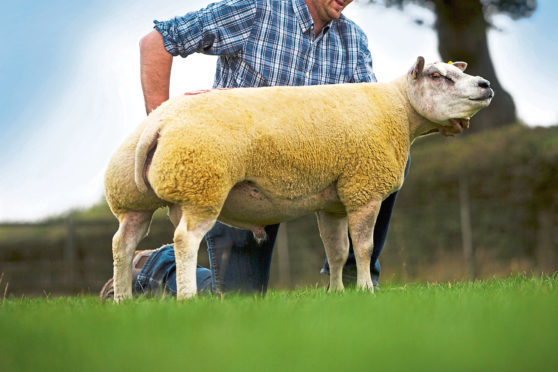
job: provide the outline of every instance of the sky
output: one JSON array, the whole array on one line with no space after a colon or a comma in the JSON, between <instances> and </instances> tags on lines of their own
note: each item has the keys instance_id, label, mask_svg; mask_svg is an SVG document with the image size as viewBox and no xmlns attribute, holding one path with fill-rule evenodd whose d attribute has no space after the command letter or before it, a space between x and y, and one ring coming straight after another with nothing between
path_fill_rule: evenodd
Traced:
<instances>
[{"instance_id":1,"label":"sky","mask_svg":"<svg viewBox=\"0 0 558 372\"><path fill-rule=\"evenodd\" d=\"M20 0L0 4L3 21L0 26L3 43L0 61L0 137L3 149L0 153L0 221L32 221L58 214L73 208L85 208L99 202L103 196L103 174L111 155L123 140L145 117L139 74L139 39L151 30L153 19L164 20L205 6L212 1L140 0L91 0L52 0L48 2ZM558 125L558 90L553 86L558 80L558 46L552 39L558 32L558 1L540 0L538 9L531 18L514 21L504 16L497 16L493 21L501 31L490 31L488 36L491 53L500 82L514 97L519 117L530 126ZM343 13L362 27L368 36L370 49L374 59L374 70L379 81L388 81L406 72L419 54L428 61L439 60L436 36L432 28L435 16L427 10L416 6L409 6L403 11L368 5L363 0L353 2ZM212 87L216 57L195 55L185 59L175 58L171 80L171 96L188 91ZM425 23L422 27L413 21L421 18Z\"/></svg>"}]
</instances>

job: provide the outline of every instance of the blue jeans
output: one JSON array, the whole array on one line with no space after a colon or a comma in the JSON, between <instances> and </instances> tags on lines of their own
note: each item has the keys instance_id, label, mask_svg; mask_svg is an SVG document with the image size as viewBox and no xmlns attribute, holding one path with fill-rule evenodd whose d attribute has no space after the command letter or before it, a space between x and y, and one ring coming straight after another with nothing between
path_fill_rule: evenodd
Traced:
<instances>
[{"instance_id":1,"label":"blue jeans","mask_svg":"<svg viewBox=\"0 0 558 372\"><path fill-rule=\"evenodd\" d=\"M276 238L279 225L272 225L265 227L267 238L263 243L259 244L255 240L251 231L233 228L217 222L215 226L206 234L205 238L207 243L210 261L210 270L201 267L197 269L197 282L198 292L256 292L265 293L267 289L274 243ZM176 272L173 245L167 245L153 252L140 272L135 287L136 292L145 292L163 288L167 293L176 294ZM371 272L374 285L378 284L380 273L379 257L384 247L391 217L398 191L391 195L382 203L374 230L374 247L371 260ZM351 242L349 257L344 268L344 279L356 279L356 264ZM326 258L322 273L329 273L329 266ZM405 178L410 166L410 156L405 169Z\"/></svg>"},{"instance_id":2,"label":"blue jeans","mask_svg":"<svg viewBox=\"0 0 558 372\"><path fill-rule=\"evenodd\" d=\"M205 237L209 253L211 270L198 266L196 271L197 287L198 293L211 292L256 292L265 293L267 289L273 247L277 233L279 225L272 225L265 228L268 238L261 245L256 242L251 231L232 228L218 222ZM168 244L154 251L148 258L140 272L134 285L134 293L144 293L165 292L173 295L177 293L175 256L173 244Z\"/></svg>"},{"instance_id":3,"label":"blue jeans","mask_svg":"<svg viewBox=\"0 0 558 372\"><path fill-rule=\"evenodd\" d=\"M134 285L134 291L137 293L142 293L165 292L175 296L177 292L175 255L173 245L169 244L157 249L149 256L140 272ZM198 266L196 273L197 284L199 293L210 292L212 285L212 275L210 270L202 267Z\"/></svg>"}]
</instances>

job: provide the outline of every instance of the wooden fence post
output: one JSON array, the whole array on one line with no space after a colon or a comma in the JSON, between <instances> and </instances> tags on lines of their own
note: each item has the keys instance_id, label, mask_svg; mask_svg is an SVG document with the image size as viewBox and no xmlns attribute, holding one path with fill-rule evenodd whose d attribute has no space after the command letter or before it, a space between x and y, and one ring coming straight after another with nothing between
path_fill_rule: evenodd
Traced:
<instances>
[{"instance_id":1,"label":"wooden fence post","mask_svg":"<svg viewBox=\"0 0 558 372\"><path fill-rule=\"evenodd\" d=\"M472 234L470 209L469 186L465 176L459 177L459 189L460 211L461 229L463 252L466 263L468 267L468 274L471 279L476 279L477 274L474 248L472 242Z\"/></svg>"},{"instance_id":2,"label":"wooden fence post","mask_svg":"<svg viewBox=\"0 0 558 372\"><path fill-rule=\"evenodd\" d=\"M75 231L75 224L72 218L70 216L66 221L66 239L63 258L64 260L64 276L66 288L72 290L76 287L74 282L75 278L76 258Z\"/></svg>"},{"instance_id":3,"label":"wooden fence post","mask_svg":"<svg viewBox=\"0 0 558 372\"><path fill-rule=\"evenodd\" d=\"M537 211L537 226L534 261L533 265L535 271L539 273L544 272L552 272L557 270L558 266L558 248L553 239L553 234L555 234L556 230L555 218L552 209L546 209Z\"/></svg>"},{"instance_id":4,"label":"wooden fence post","mask_svg":"<svg viewBox=\"0 0 558 372\"><path fill-rule=\"evenodd\" d=\"M279 283L282 288L290 288L291 283L290 270L290 263L288 243L287 223L285 222L279 226L276 246L278 255Z\"/></svg>"}]
</instances>

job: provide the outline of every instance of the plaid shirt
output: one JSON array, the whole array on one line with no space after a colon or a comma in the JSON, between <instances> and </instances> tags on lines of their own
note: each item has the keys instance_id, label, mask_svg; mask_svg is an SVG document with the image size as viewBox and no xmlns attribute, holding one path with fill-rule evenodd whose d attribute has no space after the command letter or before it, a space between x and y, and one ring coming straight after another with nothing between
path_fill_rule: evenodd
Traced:
<instances>
[{"instance_id":1,"label":"plaid shirt","mask_svg":"<svg viewBox=\"0 0 558 372\"><path fill-rule=\"evenodd\" d=\"M178 55L185 57L195 52L219 56L215 78L214 88L231 87L252 87L286 85L307 85L366 82L376 81L372 68L372 58L367 46L367 39L363 31L354 23L343 16L327 24L318 36L314 39L314 24L304 0L226 0L209 5L205 8L165 22L155 21L155 29L162 34L166 50L174 56Z\"/></svg>"}]
</instances>

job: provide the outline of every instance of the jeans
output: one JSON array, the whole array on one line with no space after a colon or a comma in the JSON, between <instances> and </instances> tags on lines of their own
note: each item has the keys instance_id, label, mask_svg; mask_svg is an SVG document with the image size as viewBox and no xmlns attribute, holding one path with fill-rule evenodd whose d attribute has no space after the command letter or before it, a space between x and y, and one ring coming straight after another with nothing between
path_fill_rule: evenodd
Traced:
<instances>
[{"instance_id":1,"label":"jeans","mask_svg":"<svg viewBox=\"0 0 558 372\"><path fill-rule=\"evenodd\" d=\"M265 226L267 236L266 240L258 244L251 231L233 228L218 222L205 236L209 254L213 283L213 291L218 292L228 292L232 291L265 293L267 289L273 249L278 230L280 224Z\"/></svg>"},{"instance_id":2,"label":"jeans","mask_svg":"<svg viewBox=\"0 0 558 372\"><path fill-rule=\"evenodd\" d=\"M274 243L278 232L279 224L266 226L267 239L261 245L256 242L251 231L233 228L218 222L205 236L210 260L210 270L200 267L196 271L198 292L205 292L210 291L218 293L234 291L239 292L254 292L265 293L267 289ZM136 292L142 292L151 291L162 288L169 293L176 294L176 272L173 245L167 245L153 252L140 272L135 287ZM380 267L379 258L384 246L394 205L397 197L398 191L389 196L382 204L377 219L373 235L374 247L371 260L371 272L374 285L378 284L380 273ZM345 279L356 280L356 263L351 242L349 257L343 271ZM322 273L329 273L329 266L326 258ZM404 172L406 178L410 165L410 156Z\"/></svg>"},{"instance_id":3,"label":"jeans","mask_svg":"<svg viewBox=\"0 0 558 372\"><path fill-rule=\"evenodd\" d=\"M175 255L173 245L169 244L155 250L148 258L140 272L134 285L134 293L151 293L160 291L173 295L177 294ZM210 270L199 266L197 267L196 274L198 293L210 292L212 288L212 275Z\"/></svg>"}]
</instances>

